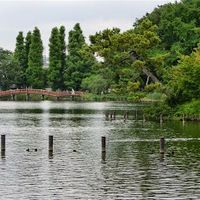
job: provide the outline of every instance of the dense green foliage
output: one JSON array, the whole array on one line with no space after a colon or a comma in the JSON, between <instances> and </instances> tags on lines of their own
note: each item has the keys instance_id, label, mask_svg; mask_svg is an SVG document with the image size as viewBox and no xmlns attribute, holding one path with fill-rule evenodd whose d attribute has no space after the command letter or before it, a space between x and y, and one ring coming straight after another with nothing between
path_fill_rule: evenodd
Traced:
<instances>
[{"instance_id":1,"label":"dense green foliage","mask_svg":"<svg viewBox=\"0 0 200 200\"><path fill-rule=\"evenodd\" d=\"M65 27L63 26L61 26L59 30L60 36L59 34L60 40L60 48L61 56L60 54L61 58L61 63L60 78L61 82L60 80L60 85L59 89L64 90L65 90L64 77L64 71L66 67L66 49L65 34Z\"/></svg>"},{"instance_id":2,"label":"dense green foliage","mask_svg":"<svg viewBox=\"0 0 200 200\"><path fill-rule=\"evenodd\" d=\"M192 99L199 99L200 97L200 51L199 47L193 51L191 55L183 55L179 61L178 65L172 68L169 74L168 86L170 91L169 102L170 100L171 105L175 105L184 102L189 101Z\"/></svg>"},{"instance_id":3,"label":"dense green foliage","mask_svg":"<svg viewBox=\"0 0 200 200\"><path fill-rule=\"evenodd\" d=\"M178 108L176 114L178 116L182 118L184 117L186 120L189 119L196 120L200 120L200 100L192 100L191 102L182 104L183 105L178 106Z\"/></svg>"},{"instance_id":4,"label":"dense green foliage","mask_svg":"<svg viewBox=\"0 0 200 200\"><path fill-rule=\"evenodd\" d=\"M43 64L43 46L39 29L36 26L32 34L30 47L28 63L28 67L26 71L27 77L28 85L34 88L43 88L44 86L44 79Z\"/></svg>"},{"instance_id":5,"label":"dense green foliage","mask_svg":"<svg viewBox=\"0 0 200 200\"><path fill-rule=\"evenodd\" d=\"M14 55L15 60L18 64L21 76L20 81L18 83L18 87L24 87L26 84L26 58L24 42L23 32L19 32L19 33L16 39L16 46L15 50Z\"/></svg>"},{"instance_id":6,"label":"dense green foliage","mask_svg":"<svg viewBox=\"0 0 200 200\"><path fill-rule=\"evenodd\" d=\"M66 88L70 89L79 90L81 89L81 85L82 81L85 77L87 77L90 72L91 68L95 61L94 57L90 52L88 47L85 42L85 38L84 37L79 23L76 23L74 27L69 33L68 44L67 48L68 50L68 54L66 60L66 66L64 80L65 78L65 84Z\"/></svg>"},{"instance_id":7,"label":"dense green foliage","mask_svg":"<svg viewBox=\"0 0 200 200\"><path fill-rule=\"evenodd\" d=\"M43 68L42 54L43 50L41 38L39 30L36 27L33 33L29 32L24 40L22 31L17 37L14 58L12 54L7 52L8 56L1 60L1 88L6 90L11 84L15 84L19 87L29 86L35 88L50 87L54 90L82 90L92 92L94 97L96 95L115 97L124 97L128 100L133 101L147 100L156 101L163 101L165 104L157 104L151 111L155 111L155 115L161 112L164 114L169 112L169 105L175 113L187 109L195 109L194 105L199 101L200 93L200 4L200 0L182 0L181 2L171 3L155 8L153 12L147 14L136 22L129 30L122 32L119 28L115 28L102 30L89 37L90 44L86 44L85 38L78 22L69 33L68 38L68 44L65 43L65 26L53 28L49 42L49 69ZM13 64L13 68L9 73L13 80L5 79L6 76L2 74L10 69ZM15 71L17 65L19 71Z\"/></svg>"},{"instance_id":8,"label":"dense green foliage","mask_svg":"<svg viewBox=\"0 0 200 200\"><path fill-rule=\"evenodd\" d=\"M120 30L116 28L109 30L108 29L98 33L95 35L90 37L91 47L97 55L103 57L104 61L101 65L96 71L96 73L101 74L110 74L107 78L109 83L108 87L120 94L132 92L131 89L139 81L141 86L143 87L148 84L150 78L152 82L159 82L157 71L158 71L157 66L155 62L160 63L159 58L155 58L155 56L150 54L151 49L153 49L159 44L160 40L156 33L157 27L151 23L152 22L146 19L134 29L131 29L123 33L120 33ZM112 81L111 83L110 78Z\"/></svg>"},{"instance_id":9,"label":"dense green foliage","mask_svg":"<svg viewBox=\"0 0 200 200\"><path fill-rule=\"evenodd\" d=\"M30 50L31 40L31 35L32 35L30 31L29 31L26 36L25 41L25 67L27 70L28 66L29 54Z\"/></svg>"},{"instance_id":10,"label":"dense green foliage","mask_svg":"<svg viewBox=\"0 0 200 200\"><path fill-rule=\"evenodd\" d=\"M20 67L14 58L13 54L10 52L1 48L0 49L0 88L1 90L5 90L10 89L10 88L13 84L18 85L20 85L21 81L22 74L21 73Z\"/></svg>"},{"instance_id":11,"label":"dense green foliage","mask_svg":"<svg viewBox=\"0 0 200 200\"><path fill-rule=\"evenodd\" d=\"M48 78L50 87L54 90L58 89L60 88L61 80L61 56L60 45L61 47L60 40L60 36L59 31L57 27L56 27L52 29L51 36L49 42L49 69Z\"/></svg>"},{"instance_id":12,"label":"dense green foliage","mask_svg":"<svg viewBox=\"0 0 200 200\"><path fill-rule=\"evenodd\" d=\"M65 29L62 25L59 30L57 27L56 27L52 29L51 36L49 42L49 67L48 76L49 86L54 90L60 89L63 90L65 89L64 82L64 72L66 65L66 53L65 34Z\"/></svg>"}]
</instances>

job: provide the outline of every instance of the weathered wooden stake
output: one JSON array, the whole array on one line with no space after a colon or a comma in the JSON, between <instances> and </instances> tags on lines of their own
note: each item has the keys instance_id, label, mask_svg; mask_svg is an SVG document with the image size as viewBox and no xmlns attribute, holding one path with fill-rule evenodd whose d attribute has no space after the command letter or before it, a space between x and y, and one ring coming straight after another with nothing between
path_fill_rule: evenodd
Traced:
<instances>
[{"instance_id":1,"label":"weathered wooden stake","mask_svg":"<svg viewBox=\"0 0 200 200\"><path fill-rule=\"evenodd\" d=\"M107 111L105 114L106 120L110 119L109 118L109 113Z\"/></svg>"},{"instance_id":2,"label":"weathered wooden stake","mask_svg":"<svg viewBox=\"0 0 200 200\"><path fill-rule=\"evenodd\" d=\"M110 120L112 120L112 113L110 113Z\"/></svg>"},{"instance_id":3,"label":"weathered wooden stake","mask_svg":"<svg viewBox=\"0 0 200 200\"><path fill-rule=\"evenodd\" d=\"M127 110L124 114L124 120L125 122L128 118L128 114Z\"/></svg>"},{"instance_id":4,"label":"weathered wooden stake","mask_svg":"<svg viewBox=\"0 0 200 200\"><path fill-rule=\"evenodd\" d=\"M53 152L53 136L51 135L49 135L49 152Z\"/></svg>"},{"instance_id":5,"label":"weathered wooden stake","mask_svg":"<svg viewBox=\"0 0 200 200\"><path fill-rule=\"evenodd\" d=\"M1 152L5 152L6 148L6 142L5 144L6 136L5 135L1 135Z\"/></svg>"},{"instance_id":6,"label":"weathered wooden stake","mask_svg":"<svg viewBox=\"0 0 200 200\"><path fill-rule=\"evenodd\" d=\"M5 141L5 135L1 135L1 158L4 159L5 157L6 144Z\"/></svg>"},{"instance_id":7,"label":"weathered wooden stake","mask_svg":"<svg viewBox=\"0 0 200 200\"><path fill-rule=\"evenodd\" d=\"M165 139L166 138L162 137L160 139L160 153L163 154L165 153Z\"/></svg>"},{"instance_id":8,"label":"weathered wooden stake","mask_svg":"<svg viewBox=\"0 0 200 200\"><path fill-rule=\"evenodd\" d=\"M48 157L49 159L53 159L53 151L49 151Z\"/></svg>"},{"instance_id":9,"label":"weathered wooden stake","mask_svg":"<svg viewBox=\"0 0 200 200\"><path fill-rule=\"evenodd\" d=\"M105 163L106 157L106 151L105 151L101 153L101 157L103 162L101 163Z\"/></svg>"},{"instance_id":10,"label":"weathered wooden stake","mask_svg":"<svg viewBox=\"0 0 200 200\"><path fill-rule=\"evenodd\" d=\"M116 120L116 112L114 110L113 115L113 119Z\"/></svg>"},{"instance_id":11,"label":"weathered wooden stake","mask_svg":"<svg viewBox=\"0 0 200 200\"><path fill-rule=\"evenodd\" d=\"M101 139L102 147L102 152L106 152L106 137L104 136L103 135Z\"/></svg>"}]
</instances>

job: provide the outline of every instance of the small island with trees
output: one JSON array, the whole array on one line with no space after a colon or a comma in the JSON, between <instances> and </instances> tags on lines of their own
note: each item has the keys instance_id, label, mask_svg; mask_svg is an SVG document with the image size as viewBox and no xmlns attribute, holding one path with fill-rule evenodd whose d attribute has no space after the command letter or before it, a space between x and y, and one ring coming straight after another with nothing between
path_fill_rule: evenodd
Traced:
<instances>
[{"instance_id":1,"label":"small island with trees","mask_svg":"<svg viewBox=\"0 0 200 200\"><path fill-rule=\"evenodd\" d=\"M13 53L0 47L0 90L8 90L13 88L17 88L21 89L25 88L42 89L49 88L53 91L83 91L85 100L119 100L134 102L151 102L152 106L148 106L145 112L148 117L158 117L161 115L171 118L177 118L183 120L189 120L200 121L200 19L200 1L196 0L183 0L180 2L170 3L157 7L152 12L137 20L129 30L123 32L118 28L114 28L102 30L89 37L89 45L86 41L79 23L75 24L74 28L68 33L68 42L66 42L65 26L55 27L52 29L49 41L49 47L48 66L44 66L43 45L39 28L36 27L25 35L22 31L17 35L15 51Z\"/></svg>"}]
</instances>

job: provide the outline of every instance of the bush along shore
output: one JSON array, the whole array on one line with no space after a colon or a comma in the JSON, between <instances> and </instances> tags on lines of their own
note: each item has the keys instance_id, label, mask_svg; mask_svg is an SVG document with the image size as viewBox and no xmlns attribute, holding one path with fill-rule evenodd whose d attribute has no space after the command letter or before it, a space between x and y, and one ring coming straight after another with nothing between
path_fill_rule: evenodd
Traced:
<instances>
[{"instance_id":1,"label":"bush along shore","mask_svg":"<svg viewBox=\"0 0 200 200\"><path fill-rule=\"evenodd\" d=\"M200 122L200 100L194 100L175 106L170 106L167 102L167 98L166 94L159 93L157 92L150 93L138 92L140 93L131 94L131 96L127 95L120 96L115 94L110 94L98 95L90 93L86 93L83 97L82 100L87 101L114 101L132 103L138 103L147 104L147 105L144 109L144 114L146 119L159 120L161 119L166 120L171 120L192 121L196 121Z\"/></svg>"}]
</instances>

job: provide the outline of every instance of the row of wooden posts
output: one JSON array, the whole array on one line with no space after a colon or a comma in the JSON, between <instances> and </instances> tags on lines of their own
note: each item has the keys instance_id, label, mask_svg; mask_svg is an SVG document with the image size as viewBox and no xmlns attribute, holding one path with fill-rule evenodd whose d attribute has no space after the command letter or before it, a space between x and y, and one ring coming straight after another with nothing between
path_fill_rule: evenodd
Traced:
<instances>
[{"instance_id":1,"label":"row of wooden posts","mask_svg":"<svg viewBox=\"0 0 200 200\"><path fill-rule=\"evenodd\" d=\"M102 159L105 160L106 150L106 138L107 137L103 136L101 138L101 145L102 155ZM6 137L5 135L1 135L1 155L4 156L5 156L6 146ZM49 135L49 146L48 144L49 155L50 157L53 156L53 136L51 135ZM163 136L161 139L160 137L160 154L164 154L165 152L165 140Z\"/></svg>"},{"instance_id":2,"label":"row of wooden posts","mask_svg":"<svg viewBox=\"0 0 200 200\"><path fill-rule=\"evenodd\" d=\"M116 111L112 111L110 112L106 112L105 114L106 120L112 120L110 121L115 120L116 120ZM124 122L125 120L126 122L129 118L129 112L127 111L125 111L123 115ZM164 115L160 114L160 124L164 123L163 122L163 116ZM136 109L135 114L135 118L137 121L138 117L138 112ZM146 117L144 113L143 113L142 117L143 115L143 122L147 121L146 120Z\"/></svg>"},{"instance_id":3,"label":"row of wooden posts","mask_svg":"<svg viewBox=\"0 0 200 200\"><path fill-rule=\"evenodd\" d=\"M107 112L105 113L106 119L107 120L116 120L116 111L112 111L114 112ZM126 121L128 118L128 112L126 111L123 116L124 120Z\"/></svg>"},{"instance_id":4,"label":"row of wooden posts","mask_svg":"<svg viewBox=\"0 0 200 200\"><path fill-rule=\"evenodd\" d=\"M4 157L5 156L6 146L6 136L5 135L1 135L1 156ZM51 135L49 135L49 145L48 149L49 151L49 155L52 156L53 154L53 136ZM29 149L26 150L29 151Z\"/></svg>"}]
</instances>

